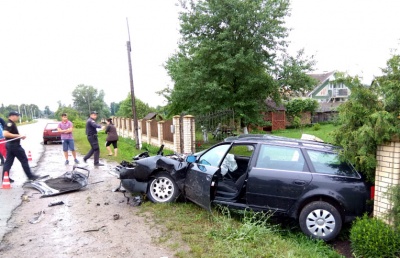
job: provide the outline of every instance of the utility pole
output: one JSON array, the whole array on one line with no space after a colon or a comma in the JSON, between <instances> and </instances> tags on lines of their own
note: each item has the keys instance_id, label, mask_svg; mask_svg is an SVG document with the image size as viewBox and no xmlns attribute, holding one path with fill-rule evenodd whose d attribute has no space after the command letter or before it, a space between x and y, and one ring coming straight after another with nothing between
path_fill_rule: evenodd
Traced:
<instances>
[{"instance_id":1,"label":"utility pole","mask_svg":"<svg viewBox=\"0 0 400 258\"><path fill-rule=\"evenodd\" d=\"M131 49L130 36L128 20L126 17L127 23L128 35L129 39L127 42L127 48L129 67L130 82L131 94L132 110L133 114L134 124L134 132L136 143L135 147L136 149L140 149L140 146L138 132L138 123L136 109L135 99L134 90L133 77L132 73L131 54Z\"/></svg>"}]
</instances>

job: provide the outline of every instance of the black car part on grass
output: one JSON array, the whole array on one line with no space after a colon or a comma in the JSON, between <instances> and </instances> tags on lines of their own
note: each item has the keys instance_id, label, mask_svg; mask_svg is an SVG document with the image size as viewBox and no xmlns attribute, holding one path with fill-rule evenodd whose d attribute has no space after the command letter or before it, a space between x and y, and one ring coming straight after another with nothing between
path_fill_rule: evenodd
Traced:
<instances>
[{"instance_id":1,"label":"black car part on grass","mask_svg":"<svg viewBox=\"0 0 400 258\"><path fill-rule=\"evenodd\" d=\"M38 190L42 193L42 197L46 197L58 195L65 193L79 190L84 187L87 186L90 173L88 169L82 167L74 166L72 171L69 171L60 176L60 177L48 179L44 181L34 181L25 183L22 187L29 187L34 188ZM76 169L82 170L82 172L76 171ZM86 173L82 173L84 171Z\"/></svg>"}]
</instances>

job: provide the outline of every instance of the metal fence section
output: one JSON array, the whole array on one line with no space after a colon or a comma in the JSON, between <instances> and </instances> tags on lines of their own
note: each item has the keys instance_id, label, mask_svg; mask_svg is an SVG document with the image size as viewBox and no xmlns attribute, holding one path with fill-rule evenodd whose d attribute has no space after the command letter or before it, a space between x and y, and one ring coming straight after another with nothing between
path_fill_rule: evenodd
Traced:
<instances>
[{"instance_id":1,"label":"metal fence section","mask_svg":"<svg viewBox=\"0 0 400 258\"><path fill-rule=\"evenodd\" d=\"M235 113L233 109L228 109L212 112L205 114L196 116L195 123L196 121L196 130L199 132L206 130L214 135L218 135L218 130L229 131L234 131L236 127L235 120Z\"/></svg>"}]
</instances>

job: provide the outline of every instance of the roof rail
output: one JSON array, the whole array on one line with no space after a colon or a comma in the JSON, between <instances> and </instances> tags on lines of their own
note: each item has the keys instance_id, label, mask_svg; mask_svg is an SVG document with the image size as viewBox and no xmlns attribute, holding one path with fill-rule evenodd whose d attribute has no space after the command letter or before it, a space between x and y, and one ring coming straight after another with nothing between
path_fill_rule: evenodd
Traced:
<instances>
[{"instance_id":1,"label":"roof rail","mask_svg":"<svg viewBox=\"0 0 400 258\"><path fill-rule=\"evenodd\" d=\"M297 139L279 136L275 136L268 134L260 135L260 134L252 136L251 134L248 134L245 136L240 137L241 135L234 137L232 137L229 141L233 140L244 141L258 140L258 141L262 140L271 141L282 141L296 143L301 146L304 146L305 144L323 147L335 148L338 147L331 144L317 141L301 139ZM232 138L236 138L237 139L232 139Z\"/></svg>"}]
</instances>

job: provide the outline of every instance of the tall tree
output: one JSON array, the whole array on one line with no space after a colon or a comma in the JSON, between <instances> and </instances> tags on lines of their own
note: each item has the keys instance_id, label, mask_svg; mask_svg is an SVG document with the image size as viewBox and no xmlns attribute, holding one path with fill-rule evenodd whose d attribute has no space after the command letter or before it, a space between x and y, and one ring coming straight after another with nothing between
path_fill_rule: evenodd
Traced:
<instances>
[{"instance_id":1,"label":"tall tree","mask_svg":"<svg viewBox=\"0 0 400 258\"><path fill-rule=\"evenodd\" d=\"M334 143L343 147L342 155L346 160L350 160L361 171L366 175L368 180L374 181L376 164L376 153L378 145L391 140L394 135L400 135L400 106L398 100L400 97L400 55L393 55L387 62L387 67L382 69L383 75L376 78L371 87L365 87L356 76L356 78L343 76L335 79L339 83L343 83L351 89L350 99L339 107L339 119L340 125L333 133Z\"/></svg>"},{"instance_id":2,"label":"tall tree","mask_svg":"<svg viewBox=\"0 0 400 258\"><path fill-rule=\"evenodd\" d=\"M111 116L115 116L117 113L120 107L120 103L111 102L110 106Z\"/></svg>"},{"instance_id":3,"label":"tall tree","mask_svg":"<svg viewBox=\"0 0 400 258\"><path fill-rule=\"evenodd\" d=\"M44 114L47 115L47 116L51 114L51 110L50 110L49 106L45 106L44 110Z\"/></svg>"},{"instance_id":4,"label":"tall tree","mask_svg":"<svg viewBox=\"0 0 400 258\"><path fill-rule=\"evenodd\" d=\"M119 104L119 109L116 115L118 116L127 117L133 118L132 105L131 98L131 94L129 93L125 100L121 101ZM145 117L148 113L157 111L156 110L156 109L151 107L147 104L140 100L140 99L136 98L135 102L136 106L136 112L138 119L141 119Z\"/></svg>"},{"instance_id":5,"label":"tall tree","mask_svg":"<svg viewBox=\"0 0 400 258\"><path fill-rule=\"evenodd\" d=\"M73 105L79 113L81 117L87 117L91 111L96 111L99 113L99 117L101 118L110 116L110 111L107 105L104 100L104 91L102 90L98 91L97 89L92 86L89 86L81 84L76 87L72 92L73 100Z\"/></svg>"},{"instance_id":6,"label":"tall tree","mask_svg":"<svg viewBox=\"0 0 400 258\"><path fill-rule=\"evenodd\" d=\"M179 47L179 51L168 59L166 63L166 68L174 83L174 87L170 89L165 89L162 93L168 101L169 114L176 114L186 111L196 113L204 113L215 110L231 108L245 121L253 121L259 118L261 110L265 109L265 101L267 97L271 97L277 101L280 101L279 90L282 84L277 79L283 71L278 63L284 61L277 57L285 50L287 45L285 40L288 31L284 24L284 19L289 13L289 0L203 0L195 1L180 1L183 9L179 17L181 25L180 33L182 37ZM298 87L297 83L293 88Z\"/></svg>"}]
</instances>

